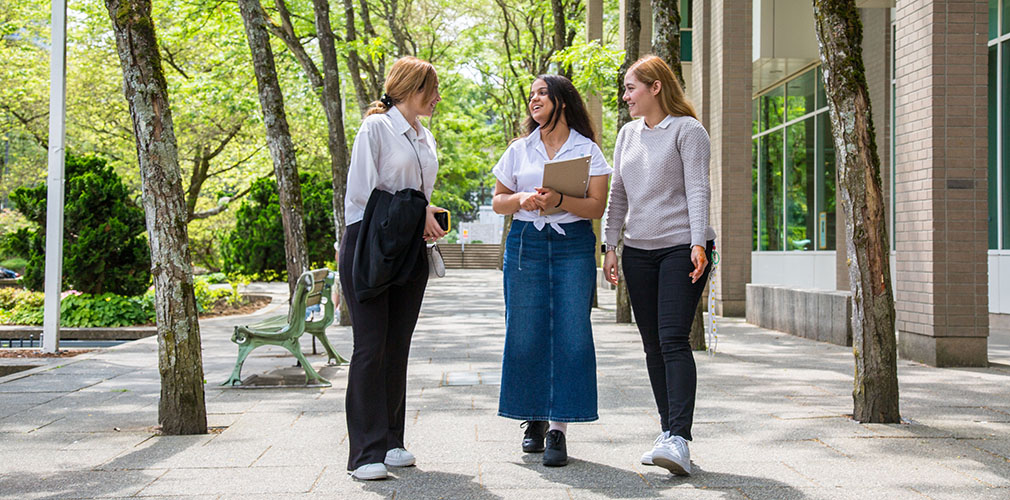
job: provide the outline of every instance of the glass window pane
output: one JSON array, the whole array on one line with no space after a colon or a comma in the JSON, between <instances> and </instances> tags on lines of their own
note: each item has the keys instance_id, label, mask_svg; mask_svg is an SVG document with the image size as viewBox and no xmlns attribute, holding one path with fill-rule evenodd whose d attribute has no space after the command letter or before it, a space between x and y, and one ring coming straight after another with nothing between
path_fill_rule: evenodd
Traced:
<instances>
[{"instance_id":1,"label":"glass window pane","mask_svg":"<svg viewBox=\"0 0 1010 500\"><path fill-rule=\"evenodd\" d=\"M1010 157L1007 146L1010 142L1010 85L1007 84L1010 80L1010 42L1004 42L1001 47L1001 56L1000 73L1002 78L1000 119L1002 126L1002 133L999 140L1002 151L1002 176L1003 180L1001 188L1002 210L1003 238L1002 248L1010 248L1010 200L1008 196L1010 192ZM1004 13L1010 6L1010 0L1005 0L1004 7Z\"/></svg>"},{"instance_id":2,"label":"glass window pane","mask_svg":"<svg viewBox=\"0 0 1010 500\"><path fill-rule=\"evenodd\" d=\"M762 130L766 130L782 124L783 123L783 110L785 98L784 93L784 86L781 86L760 97L760 109L762 125Z\"/></svg>"},{"instance_id":3,"label":"glass window pane","mask_svg":"<svg viewBox=\"0 0 1010 500\"><path fill-rule=\"evenodd\" d=\"M817 192L818 196L817 249L822 250L836 250L836 183L835 150L829 116L827 112L817 115L817 124L819 141L818 146L818 159Z\"/></svg>"},{"instance_id":4,"label":"glass window pane","mask_svg":"<svg viewBox=\"0 0 1010 500\"><path fill-rule=\"evenodd\" d=\"M808 72L790 81L786 84L787 108L787 115L786 122L800 117L815 110L816 105L815 101L816 75L816 71L808 71Z\"/></svg>"},{"instance_id":5,"label":"glass window pane","mask_svg":"<svg viewBox=\"0 0 1010 500\"><path fill-rule=\"evenodd\" d=\"M693 48L692 43L692 31L681 31L681 62L692 62L692 52Z\"/></svg>"},{"instance_id":6,"label":"glass window pane","mask_svg":"<svg viewBox=\"0 0 1010 500\"><path fill-rule=\"evenodd\" d=\"M779 130L762 138L760 145L761 170L760 175L761 215L760 228L761 250L783 250L783 225L782 221L783 195L782 189L783 143L783 131Z\"/></svg>"},{"instance_id":7,"label":"glass window pane","mask_svg":"<svg viewBox=\"0 0 1010 500\"><path fill-rule=\"evenodd\" d=\"M813 169L815 165L815 119L811 118L787 127L786 180L786 245L785 250L813 250L816 232L815 197L815 178Z\"/></svg>"},{"instance_id":8,"label":"glass window pane","mask_svg":"<svg viewBox=\"0 0 1010 500\"><path fill-rule=\"evenodd\" d=\"M1004 34L1010 33L1010 0L1002 0L1002 22L1001 24L1002 28L1001 32Z\"/></svg>"},{"instance_id":9,"label":"glass window pane","mask_svg":"<svg viewBox=\"0 0 1010 500\"><path fill-rule=\"evenodd\" d=\"M988 38L991 40L997 38L999 34L998 31L999 24L998 15L998 4L999 0L989 0L989 12L988 14L989 34Z\"/></svg>"},{"instance_id":10,"label":"glass window pane","mask_svg":"<svg viewBox=\"0 0 1010 500\"><path fill-rule=\"evenodd\" d=\"M823 78L823 74L822 70L819 65L816 70L816 81L817 103L817 109L827 106Z\"/></svg>"},{"instance_id":11,"label":"glass window pane","mask_svg":"<svg viewBox=\"0 0 1010 500\"><path fill-rule=\"evenodd\" d=\"M998 71L997 46L989 47L988 60L988 239L989 249L998 249L998 191L997 158L998 138L997 121L998 117L997 98L998 85L997 80Z\"/></svg>"},{"instance_id":12,"label":"glass window pane","mask_svg":"<svg viewBox=\"0 0 1010 500\"><path fill-rule=\"evenodd\" d=\"M759 155L761 138L752 140L752 240L753 238L752 250L759 250L758 241L759 243L759 222L760 218L759 205L759 171L760 157Z\"/></svg>"},{"instance_id":13,"label":"glass window pane","mask_svg":"<svg viewBox=\"0 0 1010 500\"><path fill-rule=\"evenodd\" d=\"M758 134L763 128L760 119L761 115L759 105L759 99L754 99L752 103L752 135Z\"/></svg>"},{"instance_id":14,"label":"glass window pane","mask_svg":"<svg viewBox=\"0 0 1010 500\"><path fill-rule=\"evenodd\" d=\"M680 11L681 19L680 28L690 28L693 26L692 19L692 0L681 0L680 5Z\"/></svg>"}]
</instances>

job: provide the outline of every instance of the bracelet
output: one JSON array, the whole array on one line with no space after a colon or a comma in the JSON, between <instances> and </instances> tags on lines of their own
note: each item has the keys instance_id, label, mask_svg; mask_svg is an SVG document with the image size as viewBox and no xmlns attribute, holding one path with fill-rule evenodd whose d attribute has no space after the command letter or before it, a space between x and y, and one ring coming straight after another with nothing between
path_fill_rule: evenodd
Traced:
<instances>
[{"instance_id":1,"label":"bracelet","mask_svg":"<svg viewBox=\"0 0 1010 500\"><path fill-rule=\"evenodd\" d=\"M564 194L560 192L559 191L560 196L558 204L554 207L556 208L559 208L563 201Z\"/></svg>"}]
</instances>

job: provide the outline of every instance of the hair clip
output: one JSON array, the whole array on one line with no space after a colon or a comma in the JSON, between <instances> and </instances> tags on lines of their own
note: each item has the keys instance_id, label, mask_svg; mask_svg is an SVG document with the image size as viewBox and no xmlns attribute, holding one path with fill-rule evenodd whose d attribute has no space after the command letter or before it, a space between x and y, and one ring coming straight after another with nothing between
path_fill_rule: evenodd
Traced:
<instances>
[{"instance_id":1,"label":"hair clip","mask_svg":"<svg viewBox=\"0 0 1010 500\"><path fill-rule=\"evenodd\" d=\"M393 100L388 94L384 93L380 99L380 102L387 108L392 108L394 103Z\"/></svg>"}]
</instances>

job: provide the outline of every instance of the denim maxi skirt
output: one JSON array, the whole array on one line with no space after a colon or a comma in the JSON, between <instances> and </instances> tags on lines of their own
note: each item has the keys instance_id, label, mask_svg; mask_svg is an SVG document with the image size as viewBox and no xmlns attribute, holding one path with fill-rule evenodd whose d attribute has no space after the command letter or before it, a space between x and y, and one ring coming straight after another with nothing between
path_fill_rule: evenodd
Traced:
<instances>
[{"instance_id":1,"label":"denim maxi skirt","mask_svg":"<svg viewBox=\"0 0 1010 500\"><path fill-rule=\"evenodd\" d=\"M512 224L507 240L504 258L504 295L506 307L506 332L498 415L512 419L566 422L585 422L598 420L596 363L590 316L596 269L594 258L595 237L591 222L586 220L560 225L566 234L562 236L549 225L538 231L531 222L515 220Z\"/></svg>"}]
</instances>

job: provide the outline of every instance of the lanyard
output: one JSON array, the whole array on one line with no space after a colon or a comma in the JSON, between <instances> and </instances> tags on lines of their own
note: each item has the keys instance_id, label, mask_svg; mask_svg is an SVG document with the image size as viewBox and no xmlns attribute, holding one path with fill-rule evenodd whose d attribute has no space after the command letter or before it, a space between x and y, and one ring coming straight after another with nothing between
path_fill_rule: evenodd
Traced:
<instances>
[{"instance_id":1,"label":"lanyard","mask_svg":"<svg viewBox=\"0 0 1010 500\"><path fill-rule=\"evenodd\" d=\"M411 146L411 148L415 154L415 157L417 161L421 183L421 192L424 193L425 192L424 185L424 179L423 168L420 160L418 151L415 145L415 141L412 140L408 134L408 132L404 132L403 136L404 135L408 142ZM426 192L424 196L427 196Z\"/></svg>"}]
</instances>

